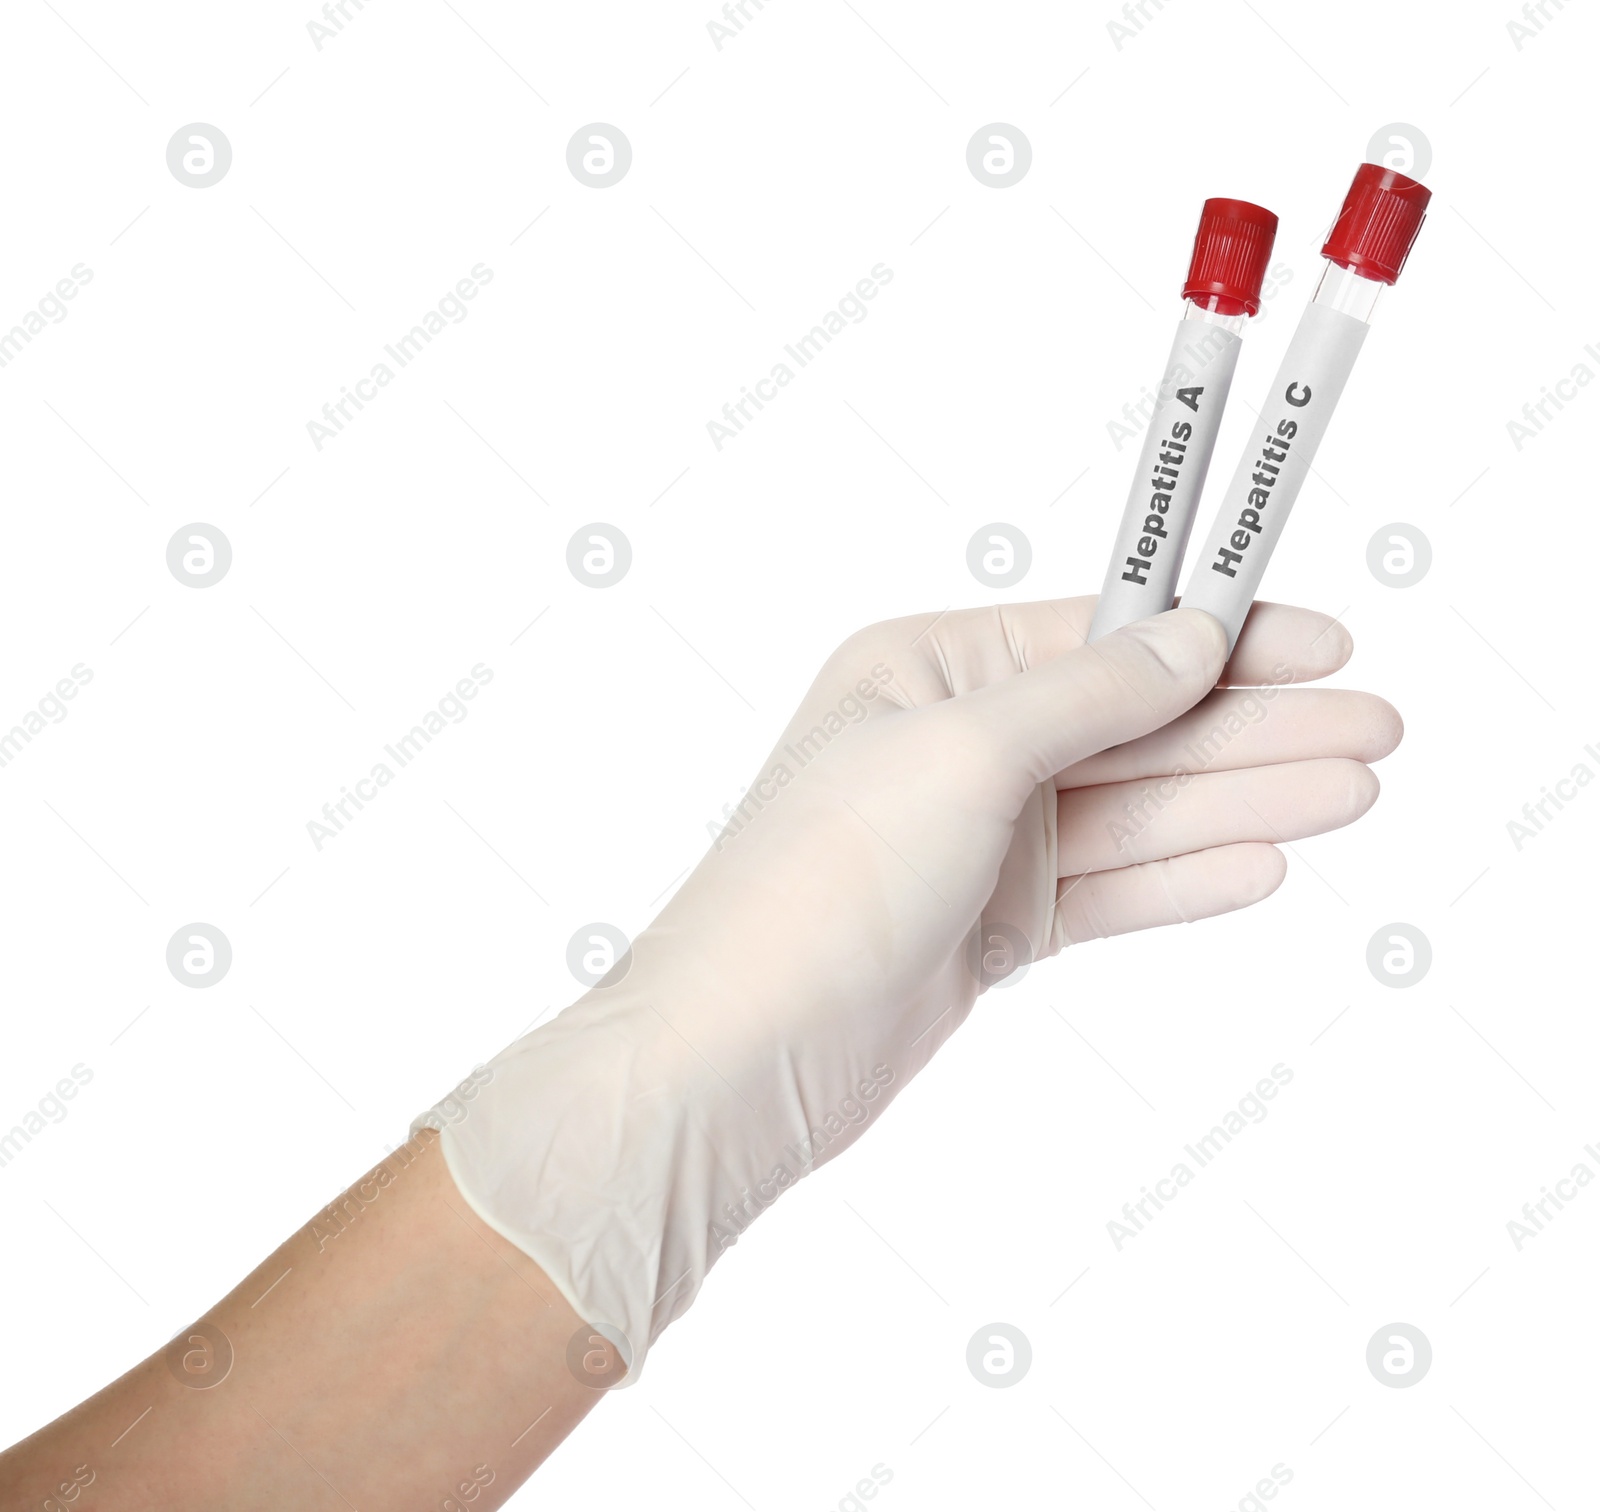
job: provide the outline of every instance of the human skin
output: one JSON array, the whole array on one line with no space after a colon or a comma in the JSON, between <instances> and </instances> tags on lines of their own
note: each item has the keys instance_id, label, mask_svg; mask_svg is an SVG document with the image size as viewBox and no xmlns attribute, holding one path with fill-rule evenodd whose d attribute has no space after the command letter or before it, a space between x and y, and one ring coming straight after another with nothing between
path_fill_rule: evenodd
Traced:
<instances>
[{"instance_id":1,"label":"human skin","mask_svg":"<svg viewBox=\"0 0 1600 1512\"><path fill-rule=\"evenodd\" d=\"M472 1511L500 1506L603 1395L610 1346L593 1337L535 1264L476 1217L453 1185L432 1131L424 1131L354 1185L341 1225L319 1212L199 1320L227 1342L193 1328L0 1458L0 1506L22 1508L117 1509L122 1512L229 1509L441 1507L451 1495ZM599 1385L584 1384L566 1365L569 1344L581 1334L580 1373L586 1361Z\"/></svg>"},{"instance_id":2,"label":"human skin","mask_svg":"<svg viewBox=\"0 0 1600 1512\"><path fill-rule=\"evenodd\" d=\"M499 1507L621 1375L621 1363L524 1252L479 1218L456 1186L429 1130L356 1183L336 1222L323 1210L174 1342L0 1458L0 1506L143 1509L426 1506ZM1106 747L1057 772L1061 919L1067 942L1247 907L1274 890L1284 873L1274 840L1297 839L1350 822L1369 807L1378 789L1367 765L1391 751L1401 735L1398 717L1384 701L1359 692L1288 688L1335 672L1350 655L1350 638L1334 621L1310 611L1258 605L1215 692L1145 735ZM902 695L912 707L982 689L1082 645L1093 599L960 615L894 622L863 632L831 660L807 701L828 707L854 688L862 663L893 651ZM1239 734L1172 800L1153 808L1124 844L1111 839L1106 822L1179 768L1202 733L1262 683L1275 686L1268 716L1241 719Z\"/></svg>"}]
</instances>

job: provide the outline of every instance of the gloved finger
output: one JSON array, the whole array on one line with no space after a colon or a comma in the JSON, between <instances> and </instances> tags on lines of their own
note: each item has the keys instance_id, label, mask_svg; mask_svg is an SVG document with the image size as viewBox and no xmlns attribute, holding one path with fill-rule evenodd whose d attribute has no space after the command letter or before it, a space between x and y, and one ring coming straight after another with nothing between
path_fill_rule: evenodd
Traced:
<instances>
[{"instance_id":1,"label":"gloved finger","mask_svg":"<svg viewBox=\"0 0 1600 1512\"><path fill-rule=\"evenodd\" d=\"M1191 776L1186 783L1170 778L1111 784L1059 793L1057 871L1063 876L1116 868L1245 841L1280 842L1297 840L1349 824L1369 809L1379 793L1378 778L1361 762L1334 758Z\"/></svg>"},{"instance_id":2,"label":"gloved finger","mask_svg":"<svg viewBox=\"0 0 1600 1512\"><path fill-rule=\"evenodd\" d=\"M1347 629L1333 616L1301 607L1258 602L1251 607L1233 654L1218 681L1225 686L1253 686L1314 681L1332 674L1344 666L1353 652L1353 641Z\"/></svg>"},{"instance_id":3,"label":"gloved finger","mask_svg":"<svg viewBox=\"0 0 1600 1512\"><path fill-rule=\"evenodd\" d=\"M1222 771L1340 756L1369 764L1393 752L1404 730L1398 712L1382 698L1358 691L1266 688L1219 689L1170 724L1139 739L1092 755L1055 776L1060 789L1167 776L1179 772Z\"/></svg>"},{"instance_id":4,"label":"gloved finger","mask_svg":"<svg viewBox=\"0 0 1600 1512\"><path fill-rule=\"evenodd\" d=\"M889 698L904 705L921 707L976 690L1083 647L1097 600L1092 596L918 615L874 625L852 637L835 653L814 691L826 691L831 702L879 667L894 673ZM1335 673L1348 660L1352 645L1348 632L1331 617L1311 610L1259 602L1252 609L1221 681L1237 686L1312 681Z\"/></svg>"},{"instance_id":5,"label":"gloved finger","mask_svg":"<svg viewBox=\"0 0 1600 1512\"><path fill-rule=\"evenodd\" d=\"M965 749L988 758L998 772L1031 786L1051 778L1054 772L1098 750L1138 737L1171 721L1204 696L1214 684L1225 656L1225 636L1219 623L1206 613L1178 609L1129 625L1108 636L930 710L946 728L947 750Z\"/></svg>"},{"instance_id":6,"label":"gloved finger","mask_svg":"<svg viewBox=\"0 0 1600 1512\"><path fill-rule=\"evenodd\" d=\"M1285 858L1273 845L1243 842L1108 871L1093 872L1061 880L1051 945L1056 948L1148 928L1194 921L1247 907L1275 892L1286 872Z\"/></svg>"}]
</instances>

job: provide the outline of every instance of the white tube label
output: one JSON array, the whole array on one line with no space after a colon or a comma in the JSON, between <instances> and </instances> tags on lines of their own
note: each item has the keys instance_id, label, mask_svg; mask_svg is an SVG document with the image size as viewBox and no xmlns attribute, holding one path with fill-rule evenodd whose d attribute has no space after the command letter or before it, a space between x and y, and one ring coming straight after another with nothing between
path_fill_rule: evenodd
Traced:
<instances>
[{"instance_id":1,"label":"white tube label","mask_svg":"<svg viewBox=\"0 0 1600 1512\"><path fill-rule=\"evenodd\" d=\"M1183 606L1210 612L1227 630L1230 649L1235 643L1271 555L1306 476L1369 328L1366 322L1323 305L1311 304L1306 308L1261 413L1260 422L1225 493L1214 522L1193 567L1182 598Z\"/></svg>"},{"instance_id":2,"label":"white tube label","mask_svg":"<svg viewBox=\"0 0 1600 1512\"><path fill-rule=\"evenodd\" d=\"M1217 325L1187 318L1179 324L1151 417L1089 635L1091 641L1136 620L1166 611L1172 606L1178 575L1230 388L1241 344L1240 336Z\"/></svg>"}]
</instances>

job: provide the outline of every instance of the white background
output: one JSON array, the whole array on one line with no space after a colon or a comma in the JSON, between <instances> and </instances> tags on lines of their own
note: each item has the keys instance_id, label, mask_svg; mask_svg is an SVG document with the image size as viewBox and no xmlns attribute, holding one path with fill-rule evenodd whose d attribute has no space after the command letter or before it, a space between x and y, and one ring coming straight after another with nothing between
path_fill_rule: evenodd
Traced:
<instances>
[{"instance_id":1,"label":"white background","mask_svg":"<svg viewBox=\"0 0 1600 1512\"><path fill-rule=\"evenodd\" d=\"M826 652L859 624L920 609L1093 592L1135 457L1106 427L1157 375L1201 198L1244 196L1279 212L1279 290L1247 337L1235 394L1256 404L1319 269L1319 242L1376 130L1410 122L1432 142L1432 216L1373 333L1266 584L1271 597L1342 613L1358 648L1341 681L1391 698L1409 727L1375 810L1352 830L1296 846L1282 891L1245 915L1081 948L995 994L869 1140L764 1217L654 1353L642 1384L601 1405L517 1505L833 1508L877 1462L894 1472L874 1507L1234 1507L1276 1463L1294 1472L1275 1507L1577 1507L1592 1498L1600 1190L1588 1189L1518 1253L1505 1225L1600 1140L1587 881L1600 795L1587 788L1518 851L1505 826L1598 742L1588 555L1600 396L1588 387L1519 451L1506 423L1595 354L1593 12L1570 5L1517 47L1504 5L1170 3L1114 44L1107 5L923 7L900 0L773 0L718 51L709 2L531 8L493 0L373 0L318 51L306 5L19 3L6 7L0 329L82 262L93 280L0 374L5 474L0 727L10 727L80 662L94 679L0 774L6 964L0 1130L25 1117L77 1063L94 1079L0 1174L0 1440L28 1433L167 1340L386 1149L466 1070L575 994L565 946L586 922L641 929L753 771ZM1294 1073L1269 1113L1120 1253L1105 1225L1279 1061ZM894 272L869 312L720 452L705 425L879 262ZM494 679L448 732L319 853L306 824L480 661ZM319 452L305 427L478 262L494 279L412 367ZM967 1339L995 1320L1028 1334L1034 1366L1012 1389L988 1390L965 1367ZM566 568L567 539L592 520L626 532L634 566L615 588L583 587ZM992 520L1028 534L1032 572L998 595L967 573L967 540ZM192 920L222 929L235 955L222 983L190 991L165 966L167 940ZM1399 1320L1432 1340L1429 1376L1392 1390L1367 1371L1367 1339ZM1406 991L1373 979L1367 941L1395 920L1427 934L1433 969ZM591 121L628 135L633 168L605 191L575 181L565 144ZM227 134L232 170L204 191L174 180L165 144L191 121ZM1432 572L1400 591L1368 572L1367 541L1392 521L1428 535ZM965 147L991 121L1027 134L1032 170L1005 191L975 181ZM167 570L167 540L192 521L228 535L229 575L197 591ZM1228 471L1253 422L1236 402L1217 455Z\"/></svg>"}]
</instances>

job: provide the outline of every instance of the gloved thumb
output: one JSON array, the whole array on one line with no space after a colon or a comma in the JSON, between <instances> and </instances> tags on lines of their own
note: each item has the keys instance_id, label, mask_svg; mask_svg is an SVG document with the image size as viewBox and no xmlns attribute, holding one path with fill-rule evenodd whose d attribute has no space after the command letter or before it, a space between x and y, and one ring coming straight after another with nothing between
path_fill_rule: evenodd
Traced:
<instances>
[{"instance_id":1,"label":"gloved thumb","mask_svg":"<svg viewBox=\"0 0 1600 1512\"><path fill-rule=\"evenodd\" d=\"M1000 682L957 698L942 706L962 731L962 738L998 761L1009 772L1037 784L1087 756L1143 735L1174 720L1216 686L1227 656L1226 636L1220 623L1202 610L1179 608L1132 624Z\"/></svg>"}]
</instances>

